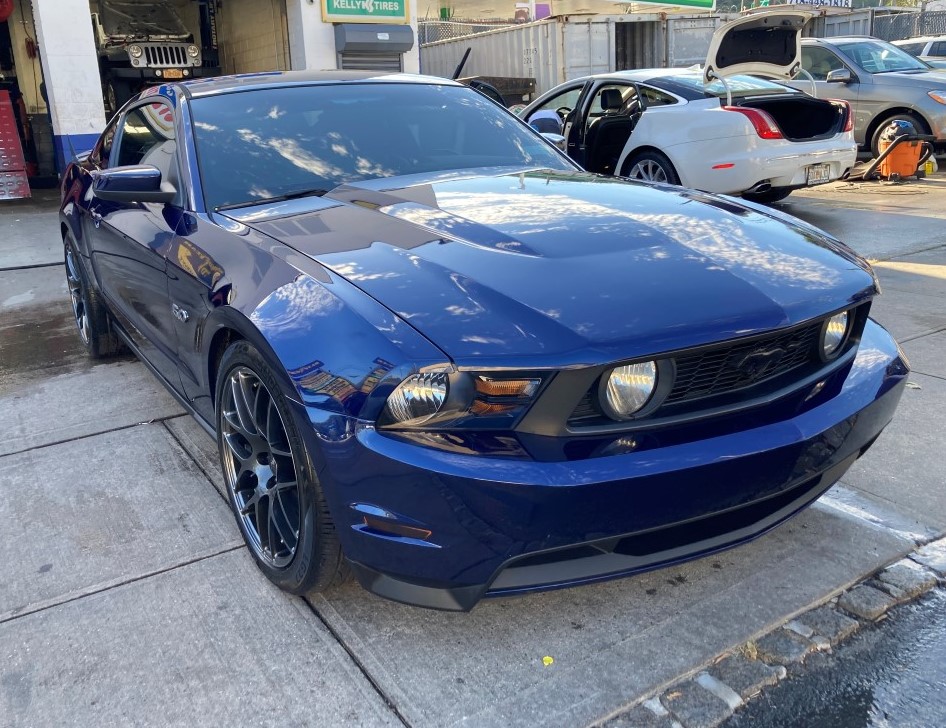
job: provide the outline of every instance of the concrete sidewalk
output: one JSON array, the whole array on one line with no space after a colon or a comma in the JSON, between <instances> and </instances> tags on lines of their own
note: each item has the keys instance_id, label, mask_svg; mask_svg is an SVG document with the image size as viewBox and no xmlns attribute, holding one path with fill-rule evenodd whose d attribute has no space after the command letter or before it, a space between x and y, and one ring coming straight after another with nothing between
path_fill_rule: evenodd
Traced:
<instances>
[{"instance_id":1,"label":"concrete sidewalk","mask_svg":"<svg viewBox=\"0 0 946 728\"><path fill-rule=\"evenodd\" d=\"M594 723L670 683L913 549L916 541L946 532L945 452L946 413L946 175L910 185L832 185L795 194L780 208L830 230L873 258L885 290L873 312L899 339L916 369L897 418L874 447L818 505L755 543L679 567L610 583L482 604L469 614L436 613L382 601L352 584L306 601L279 593L254 567L223 498L215 445L138 362L126 357L93 366L83 355L70 316L54 206L38 203L0 208L0 511L0 692L0 725L294 725L583 725Z\"/></svg>"}]
</instances>

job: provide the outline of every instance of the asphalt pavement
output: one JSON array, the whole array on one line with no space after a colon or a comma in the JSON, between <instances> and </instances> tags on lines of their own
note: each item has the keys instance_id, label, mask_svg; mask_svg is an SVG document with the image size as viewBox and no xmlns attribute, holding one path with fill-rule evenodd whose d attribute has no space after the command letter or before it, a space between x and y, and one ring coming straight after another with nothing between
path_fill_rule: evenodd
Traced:
<instances>
[{"instance_id":1,"label":"asphalt pavement","mask_svg":"<svg viewBox=\"0 0 946 728\"><path fill-rule=\"evenodd\" d=\"M223 496L214 444L140 364L127 356L92 365L84 356L71 322L55 205L50 198L0 205L0 523L0 725L336 725L590 725L615 714L915 549L916 543L946 533L945 451L946 410L946 174L910 184L834 184L794 194L778 208L826 228L875 261L884 291L872 312L899 340L915 367L896 419L866 456L817 505L753 544L677 567L609 583L519 598L486 601L467 614L433 612L384 601L351 584L305 601L271 587L248 556Z\"/></svg>"}]
</instances>

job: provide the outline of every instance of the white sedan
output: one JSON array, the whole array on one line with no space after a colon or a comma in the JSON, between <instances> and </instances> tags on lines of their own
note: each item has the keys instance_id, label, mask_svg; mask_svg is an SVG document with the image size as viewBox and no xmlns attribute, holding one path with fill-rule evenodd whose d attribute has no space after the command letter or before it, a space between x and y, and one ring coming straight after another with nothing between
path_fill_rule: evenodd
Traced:
<instances>
[{"instance_id":1,"label":"white sedan","mask_svg":"<svg viewBox=\"0 0 946 728\"><path fill-rule=\"evenodd\" d=\"M846 177L855 163L856 154L851 107L844 101L819 99L770 79L789 80L801 69L800 32L809 15L797 12L774 12L745 17L720 27L714 36L703 70L665 69L631 70L579 78L552 89L521 111L520 115L540 131L564 135L567 154L591 172L674 184L766 202L784 199L793 190Z\"/></svg>"}]
</instances>

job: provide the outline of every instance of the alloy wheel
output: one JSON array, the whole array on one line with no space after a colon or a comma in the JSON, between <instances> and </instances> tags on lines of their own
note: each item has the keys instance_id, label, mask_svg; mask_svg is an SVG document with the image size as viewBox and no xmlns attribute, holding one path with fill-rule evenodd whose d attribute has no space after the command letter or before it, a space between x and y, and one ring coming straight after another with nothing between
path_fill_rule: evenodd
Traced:
<instances>
[{"instance_id":1,"label":"alloy wheel","mask_svg":"<svg viewBox=\"0 0 946 728\"><path fill-rule=\"evenodd\" d=\"M78 264L71 249L67 247L65 256L67 280L75 322L83 342L88 345L90 338L90 327L87 307L83 289L83 283L78 268Z\"/></svg>"},{"instance_id":2,"label":"alloy wheel","mask_svg":"<svg viewBox=\"0 0 946 728\"><path fill-rule=\"evenodd\" d=\"M657 182L668 182L668 177L666 171L659 163L649 159L644 159L634 164L631 168L628 176L633 179Z\"/></svg>"},{"instance_id":3,"label":"alloy wheel","mask_svg":"<svg viewBox=\"0 0 946 728\"><path fill-rule=\"evenodd\" d=\"M276 568L286 567L292 561L298 546L301 527L300 491L291 449L285 426L270 392L256 373L244 366L238 366L229 373L220 404L222 411L223 468L229 489L250 544L259 559Z\"/></svg>"}]
</instances>

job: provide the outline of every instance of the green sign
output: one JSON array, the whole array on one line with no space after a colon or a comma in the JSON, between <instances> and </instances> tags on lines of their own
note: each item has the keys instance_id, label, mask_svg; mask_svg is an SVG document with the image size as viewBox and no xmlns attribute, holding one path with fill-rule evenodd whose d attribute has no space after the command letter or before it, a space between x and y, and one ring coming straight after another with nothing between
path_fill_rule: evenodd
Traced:
<instances>
[{"instance_id":1,"label":"green sign","mask_svg":"<svg viewBox=\"0 0 946 728\"><path fill-rule=\"evenodd\" d=\"M322 0L322 13L323 21L329 23L376 23L409 24L409 11L408 0Z\"/></svg>"},{"instance_id":2,"label":"green sign","mask_svg":"<svg viewBox=\"0 0 946 728\"><path fill-rule=\"evenodd\" d=\"M633 0L637 3L661 5L688 8L694 8L704 10L716 10L716 0Z\"/></svg>"}]
</instances>

